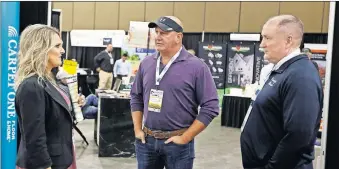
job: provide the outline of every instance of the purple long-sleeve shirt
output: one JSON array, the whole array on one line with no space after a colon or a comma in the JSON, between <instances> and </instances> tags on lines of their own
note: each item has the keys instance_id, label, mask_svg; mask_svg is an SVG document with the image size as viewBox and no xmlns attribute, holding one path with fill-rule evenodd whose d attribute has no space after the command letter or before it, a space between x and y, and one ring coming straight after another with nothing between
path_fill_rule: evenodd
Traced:
<instances>
[{"instance_id":1,"label":"purple long-sleeve shirt","mask_svg":"<svg viewBox=\"0 0 339 169\"><path fill-rule=\"evenodd\" d=\"M189 127L196 118L198 120L207 126L219 113L219 104L217 92L211 73L207 65L196 57L188 53L183 47L179 56L170 67L157 88L155 84L155 74L158 54L156 53L145 58L141 63L131 91L131 108L132 112L137 111L143 112L145 126L152 129L170 131ZM148 103L151 89L155 89L164 91L162 105L160 113L148 111ZM161 70L163 69L165 65L160 64ZM200 111L198 114L198 107L200 104Z\"/></svg>"}]
</instances>

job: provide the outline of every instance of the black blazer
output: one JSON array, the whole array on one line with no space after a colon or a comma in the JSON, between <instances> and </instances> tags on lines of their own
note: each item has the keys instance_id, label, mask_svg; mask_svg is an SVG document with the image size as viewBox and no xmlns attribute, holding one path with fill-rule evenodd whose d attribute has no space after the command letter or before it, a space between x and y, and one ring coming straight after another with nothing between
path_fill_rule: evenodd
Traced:
<instances>
[{"instance_id":1,"label":"black blazer","mask_svg":"<svg viewBox=\"0 0 339 169\"><path fill-rule=\"evenodd\" d=\"M45 169L51 166L54 169L66 169L73 163L73 154L72 129L74 117L72 115L69 107L65 100L56 88L48 81L44 81L38 83L38 76L33 76L24 80L17 89L15 101L15 106L18 118L18 122L21 135L20 143L17 156L17 166L28 169Z\"/></svg>"}]
</instances>

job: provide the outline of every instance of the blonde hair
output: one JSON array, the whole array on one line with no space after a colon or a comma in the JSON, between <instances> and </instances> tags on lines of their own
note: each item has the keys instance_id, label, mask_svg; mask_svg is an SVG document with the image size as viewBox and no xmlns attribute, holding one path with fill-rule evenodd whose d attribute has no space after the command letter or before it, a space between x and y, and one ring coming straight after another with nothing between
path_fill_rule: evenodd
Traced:
<instances>
[{"instance_id":1,"label":"blonde hair","mask_svg":"<svg viewBox=\"0 0 339 169\"><path fill-rule=\"evenodd\" d=\"M35 24L29 26L24 29L21 35L20 40L18 56L18 67L16 75L15 84L15 89L17 89L20 84L27 78L37 74L38 78L38 81L41 85L41 80L45 79L55 83L52 73L46 69L48 62L48 52L54 47L52 43L53 36L56 34L60 36L59 31L55 28L46 25L40 24Z\"/></svg>"}]
</instances>

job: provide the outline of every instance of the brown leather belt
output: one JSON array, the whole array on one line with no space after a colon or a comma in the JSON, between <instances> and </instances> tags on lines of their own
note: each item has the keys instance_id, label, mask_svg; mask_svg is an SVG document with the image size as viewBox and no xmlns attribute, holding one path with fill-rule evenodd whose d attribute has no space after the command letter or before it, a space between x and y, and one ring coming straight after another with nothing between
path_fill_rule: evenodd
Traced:
<instances>
[{"instance_id":1,"label":"brown leather belt","mask_svg":"<svg viewBox=\"0 0 339 169\"><path fill-rule=\"evenodd\" d=\"M153 137L157 139L167 139L174 136L179 136L183 134L187 129L187 128L182 129L173 131L153 131L149 129L146 127L144 127L143 130L145 133L145 134Z\"/></svg>"}]
</instances>

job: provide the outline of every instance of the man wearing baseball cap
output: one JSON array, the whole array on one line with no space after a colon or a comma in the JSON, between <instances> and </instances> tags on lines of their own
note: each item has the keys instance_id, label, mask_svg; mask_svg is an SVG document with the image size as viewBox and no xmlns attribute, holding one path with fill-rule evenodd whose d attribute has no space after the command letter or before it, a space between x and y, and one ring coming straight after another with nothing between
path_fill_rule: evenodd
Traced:
<instances>
[{"instance_id":1,"label":"man wearing baseball cap","mask_svg":"<svg viewBox=\"0 0 339 169\"><path fill-rule=\"evenodd\" d=\"M194 143L194 137L204 130L208 125L219 113L219 109L217 91L211 74L207 65L192 54L188 53L182 44L183 34L183 25L179 19L173 16L165 16L159 18L157 21L149 23L148 28L155 28L156 35L155 38L156 53L145 58L141 63L131 90L131 107L136 141L135 145L138 164L138 169L171 169L192 169L195 156ZM201 107L198 114L198 106Z\"/></svg>"}]
</instances>

